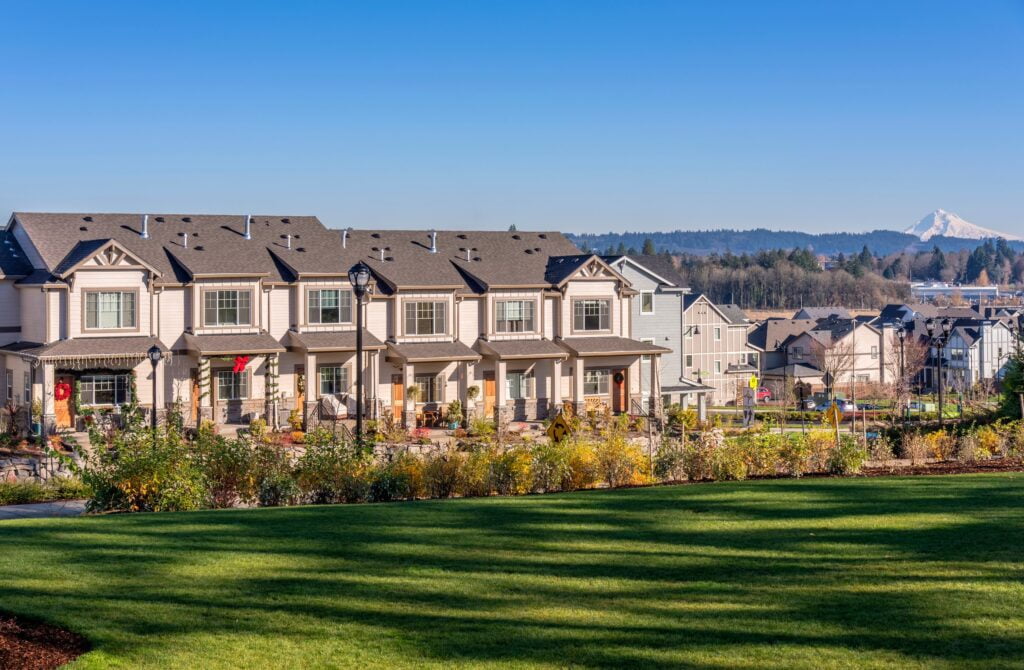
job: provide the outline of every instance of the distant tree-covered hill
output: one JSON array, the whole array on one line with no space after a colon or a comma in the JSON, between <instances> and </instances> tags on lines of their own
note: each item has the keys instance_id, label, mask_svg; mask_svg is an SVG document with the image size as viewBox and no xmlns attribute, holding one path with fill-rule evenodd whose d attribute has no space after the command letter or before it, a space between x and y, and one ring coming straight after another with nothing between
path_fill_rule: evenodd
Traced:
<instances>
[{"instance_id":1,"label":"distant tree-covered hill","mask_svg":"<svg viewBox=\"0 0 1024 670\"><path fill-rule=\"evenodd\" d=\"M794 231L774 231L766 229L750 230L720 230L653 232L639 232L567 234L572 241L582 248L603 253L641 252L647 239L659 253L685 253L703 255L715 253L751 254L770 249L804 249L827 256L857 254L866 246L875 254L882 256L904 251L912 253L937 247L946 253L973 249L979 245L979 240L936 237L924 242L912 235L894 231L880 230L863 233L834 233L812 234ZM1024 242L1009 242L1010 247L1018 251L1024 251Z\"/></svg>"}]
</instances>

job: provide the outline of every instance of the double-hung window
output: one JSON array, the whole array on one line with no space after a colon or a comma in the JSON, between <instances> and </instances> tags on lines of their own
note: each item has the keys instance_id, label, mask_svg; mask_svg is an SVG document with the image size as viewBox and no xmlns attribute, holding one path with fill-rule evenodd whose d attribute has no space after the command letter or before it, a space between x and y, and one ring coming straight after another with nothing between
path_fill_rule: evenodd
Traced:
<instances>
[{"instance_id":1,"label":"double-hung window","mask_svg":"<svg viewBox=\"0 0 1024 670\"><path fill-rule=\"evenodd\" d=\"M31 403L31 377L29 371L23 371L23 401L26 405Z\"/></svg>"},{"instance_id":2,"label":"double-hung window","mask_svg":"<svg viewBox=\"0 0 1024 670\"><path fill-rule=\"evenodd\" d=\"M722 364L721 360L715 360L714 363L714 370L715 374L721 374L722 372Z\"/></svg>"},{"instance_id":3,"label":"double-hung window","mask_svg":"<svg viewBox=\"0 0 1024 670\"><path fill-rule=\"evenodd\" d=\"M333 366L322 366L319 371L320 395L334 395L347 392L349 387L348 380L348 370L344 366L338 365Z\"/></svg>"},{"instance_id":4,"label":"double-hung window","mask_svg":"<svg viewBox=\"0 0 1024 670\"><path fill-rule=\"evenodd\" d=\"M640 291L640 313L645 315L654 314L654 291Z\"/></svg>"},{"instance_id":5,"label":"double-hung window","mask_svg":"<svg viewBox=\"0 0 1024 670\"><path fill-rule=\"evenodd\" d=\"M352 295L350 291L338 289L319 289L308 291L308 324L331 324L350 323L352 319Z\"/></svg>"},{"instance_id":6,"label":"double-hung window","mask_svg":"<svg viewBox=\"0 0 1024 670\"><path fill-rule=\"evenodd\" d=\"M500 333L512 333L531 332L535 331L535 300L503 300L496 303L496 330Z\"/></svg>"},{"instance_id":7,"label":"double-hung window","mask_svg":"<svg viewBox=\"0 0 1024 670\"><path fill-rule=\"evenodd\" d=\"M204 326L246 326L251 325L252 293L247 290L209 290L204 293Z\"/></svg>"},{"instance_id":8,"label":"double-hung window","mask_svg":"<svg viewBox=\"0 0 1024 670\"><path fill-rule=\"evenodd\" d=\"M584 394L589 396L600 395L606 395L609 393L610 371L606 369L590 369L584 371Z\"/></svg>"},{"instance_id":9,"label":"double-hung window","mask_svg":"<svg viewBox=\"0 0 1024 670\"><path fill-rule=\"evenodd\" d=\"M575 301L573 305L574 331L605 331L610 330L610 299L583 299Z\"/></svg>"},{"instance_id":10,"label":"double-hung window","mask_svg":"<svg viewBox=\"0 0 1024 670\"><path fill-rule=\"evenodd\" d=\"M442 395L441 388L441 375L415 375L414 379L415 385L419 388L420 392L418 401L424 403L436 403L441 402Z\"/></svg>"},{"instance_id":11,"label":"double-hung window","mask_svg":"<svg viewBox=\"0 0 1024 670\"><path fill-rule=\"evenodd\" d=\"M716 341L720 341L722 336L722 331L721 327L715 327L714 330L714 340Z\"/></svg>"},{"instance_id":12,"label":"double-hung window","mask_svg":"<svg viewBox=\"0 0 1024 670\"><path fill-rule=\"evenodd\" d=\"M87 374L81 376L78 381L80 403L85 406L121 406L131 401L131 386L129 374Z\"/></svg>"},{"instance_id":13,"label":"double-hung window","mask_svg":"<svg viewBox=\"0 0 1024 670\"><path fill-rule=\"evenodd\" d=\"M86 329L108 330L125 329L133 329L137 327L137 312L136 307L137 297L135 291L86 291L85 296L86 309L85 324Z\"/></svg>"},{"instance_id":14,"label":"double-hung window","mask_svg":"<svg viewBox=\"0 0 1024 670\"><path fill-rule=\"evenodd\" d=\"M446 333L447 313L447 303L442 301L410 301L404 303L404 315L405 335L437 335Z\"/></svg>"},{"instance_id":15,"label":"double-hung window","mask_svg":"<svg viewBox=\"0 0 1024 670\"><path fill-rule=\"evenodd\" d=\"M235 373L230 370L222 370L217 372L217 399L222 401L239 400L247 399L249 396L249 375L247 371L243 371L239 373Z\"/></svg>"},{"instance_id":16,"label":"double-hung window","mask_svg":"<svg viewBox=\"0 0 1024 670\"><path fill-rule=\"evenodd\" d=\"M10 369L5 369L5 390L6 388L5 400L9 403L14 403L16 399L14 395L14 372Z\"/></svg>"},{"instance_id":17,"label":"double-hung window","mask_svg":"<svg viewBox=\"0 0 1024 670\"><path fill-rule=\"evenodd\" d=\"M506 381L507 397L513 400L526 399L531 397L531 375L525 372L509 372L506 376Z\"/></svg>"},{"instance_id":18,"label":"double-hung window","mask_svg":"<svg viewBox=\"0 0 1024 670\"><path fill-rule=\"evenodd\" d=\"M870 356L872 360L877 360L879 357L879 347L875 345L872 345L870 351Z\"/></svg>"}]
</instances>

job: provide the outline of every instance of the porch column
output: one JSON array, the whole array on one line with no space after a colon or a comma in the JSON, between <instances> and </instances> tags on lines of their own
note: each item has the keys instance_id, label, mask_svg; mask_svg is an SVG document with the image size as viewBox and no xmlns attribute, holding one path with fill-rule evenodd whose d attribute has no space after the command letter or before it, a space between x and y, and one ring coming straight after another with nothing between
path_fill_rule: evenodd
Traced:
<instances>
[{"instance_id":1,"label":"porch column","mask_svg":"<svg viewBox=\"0 0 1024 670\"><path fill-rule=\"evenodd\" d=\"M495 424L499 429L506 427L511 418L512 412L511 408L507 407L507 362L499 359L495 361L495 414L494 418Z\"/></svg>"},{"instance_id":2,"label":"porch column","mask_svg":"<svg viewBox=\"0 0 1024 670\"><path fill-rule=\"evenodd\" d=\"M266 363L265 386L266 416L267 423L272 429L276 430L279 426L278 398L279 394L279 354L272 354L268 356Z\"/></svg>"},{"instance_id":3,"label":"porch column","mask_svg":"<svg viewBox=\"0 0 1024 670\"><path fill-rule=\"evenodd\" d=\"M551 361L551 379L549 397L551 408L549 412L549 416L553 416L560 411L562 404L562 386L561 382L562 368L562 360L554 357Z\"/></svg>"},{"instance_id":4,"label":"porch column","mask_svg":"<svg viewBox=\"0 0 1024 670\"><path fill-rule=\"evenodd\" d=\"M698 421L702 423L706 422L708 417L707 408L707 396L706 392L701 392L697 394L697 415Z\"/></svg>"},{"instance_id":5,"label":"porch column","mask_svg":"<svg viewBox=\"0 0 1024 670\"><path fill-rule=\"evenodd\" d=\"M459 383L457 396L463 407L463 412L464 418L468 420L470 417L469 409L468 389L471 385L471 371L472 369L470 361L460 361L457 365Z\"/></svg>"},{"instance_id":6,"label":"porch column","mask_svg":"<svg viewBox=\"0 0 1024 670\"><path fill-rule=\"evenodd\" d=\"M156 396L152 399L153 405L157 413L157 418L159 423L164 423L166 419L167 409L167 405L166 392L165 388L168 362L165 357L153 368L151 366L151 374L155 375L156 392Z\"/></svg>"},{"instance_id":7,"label":"porch column","mask_svg":"<svg viewBox=\"0 0 1024 670\"><path fill-rule=\"evenodd\" d=\"M33 397L39 399L41 403L41 430L43 435L52 434L56 430L55 401L53 395L55 384L54 365L50 363L43 363L33 371L38 377L33 385Z\"/></svg>"},{"instance_id":8,"label":"porch column","mask_svg":"<svg viewBox=\"0 0 1024 670\"><path fill-rule=\"evenodd\" d=\"M198 385L200 397L199 400L199 425L204 420L213 420L213 382L210 362L209 358L202 356L198 356Z\"/></svg>"},{"instance_id":9,"label":"porch column","mask_svg":"<svg viewBox=\"0 0 1024 670\"><path fill-rule=\"evenodd\" d=\"M583 357L578 357L573 360L572 387L572 396L575 412L582 413L584 406L584 378L585 366Z\"/></svg>"},{"instance_id":10,"label":"porch column","mask_svg":"<svg viewBox=\"0 0 1024 670\"><path fill-rule=\"evenodd\" d=\"M416 405L409 393L408 390L415 382L414 367L412 363L405 362L403 365L403 387L402 394L404 407L403 408L403 418L406 428L411 429L416 427Z\"/></svg>"},{"instance_id":11,"label":"porch column","mask_svg":"<svg viewBox=\"0 0 1024 670\"><path fill-rule=\"evenodd\" d=\"M304 402L305 406L303 409L307 430L316 427L317 422L312 419L316 418L316 409L319 398L319 390L317 363L317 358L316 354L307 352L305 356L304 366L305 372L305 397Z\"/></svg>"},{"instance_id":12,"label":"porch column","mask_svg":"<svg viewBox=\"0 0 1024 670\"><path fill-rule=\"evenodd\" d=\"M661 393L659 369L659 361L660 357L657 355L650 355L650 383L649 400L650 404L649 411L653 416L661 416L661 401L660 397Z\"/></svg>"}]
</instances>

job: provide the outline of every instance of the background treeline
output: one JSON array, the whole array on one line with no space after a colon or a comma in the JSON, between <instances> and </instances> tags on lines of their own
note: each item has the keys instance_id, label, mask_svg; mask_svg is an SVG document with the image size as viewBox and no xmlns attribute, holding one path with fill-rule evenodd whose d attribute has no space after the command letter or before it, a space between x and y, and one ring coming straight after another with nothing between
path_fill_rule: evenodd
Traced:
<instances>
[{"instance_id":1,"label":"background treeline","mask_svg":"<svg viewBox=\"0 0 1024 670\"><path fill-rule=\"evenodd\" d=\"M840 305L853 308L876 309L888 303L910 301L909 281L950 281L985 285L994 284L1024 285L1024 253L1019 253L1003 240L985 242L970 251L944 252L937 245L930 250L913 253L901 252L878 257L866 245L854 255L841 254L825 263L814 253L806 249L760 251L753 254L718 253L707 255L662 253L671 257L689 286L696 292L707 294L715 302L734 303L748 309L795 309L807 305ZM652 238L642 241L640 252L648 255L659 252ZM615 248L605 252L635 254L637 250Z\"/></svg>"},{"instance_id":2,"label":"background treeline","mask_svg":"<svg viewBox=\"0 0 1024 670\"><path fill-rule=\"evenodd\" d=\"M649 232L616 232L596 234L566 234L572 241L585 250L597 250L616 249L620 247L640 249L645 239L650 239L659 251L705 255L727 251L734 254L753 253L769 249L805 249L828 256L858 254L864 245L880 256L903 252L913 253L937 247L947 253L973 249L979 241L954 238L936 237L925 243L914 236L894 231L880 230L863 233L834 233L814 234L792 231L775 231L764 229L749 230L720 230ZM1010 242L1010 246L1016 251L1024 251L1024 242Z\"/></svg>"}]
</instances>

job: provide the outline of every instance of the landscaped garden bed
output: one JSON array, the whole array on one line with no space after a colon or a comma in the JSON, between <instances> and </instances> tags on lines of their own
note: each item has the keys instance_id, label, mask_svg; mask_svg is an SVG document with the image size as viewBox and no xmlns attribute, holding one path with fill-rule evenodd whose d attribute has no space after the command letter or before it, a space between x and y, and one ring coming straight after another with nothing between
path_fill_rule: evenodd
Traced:
<instances>
[{"instance_id":1,"label":"landscaped garden bed","mask_svg":"<svg viewBox=\"0 0 1024 670\"><path fill-rule=\"evenodd\" d=\"M89 650L88 642L81 636L55 626L27 619L20 619L0 612L0 667L4 670L50 670L68 663Z\"/></svg>"}]
</instances>

